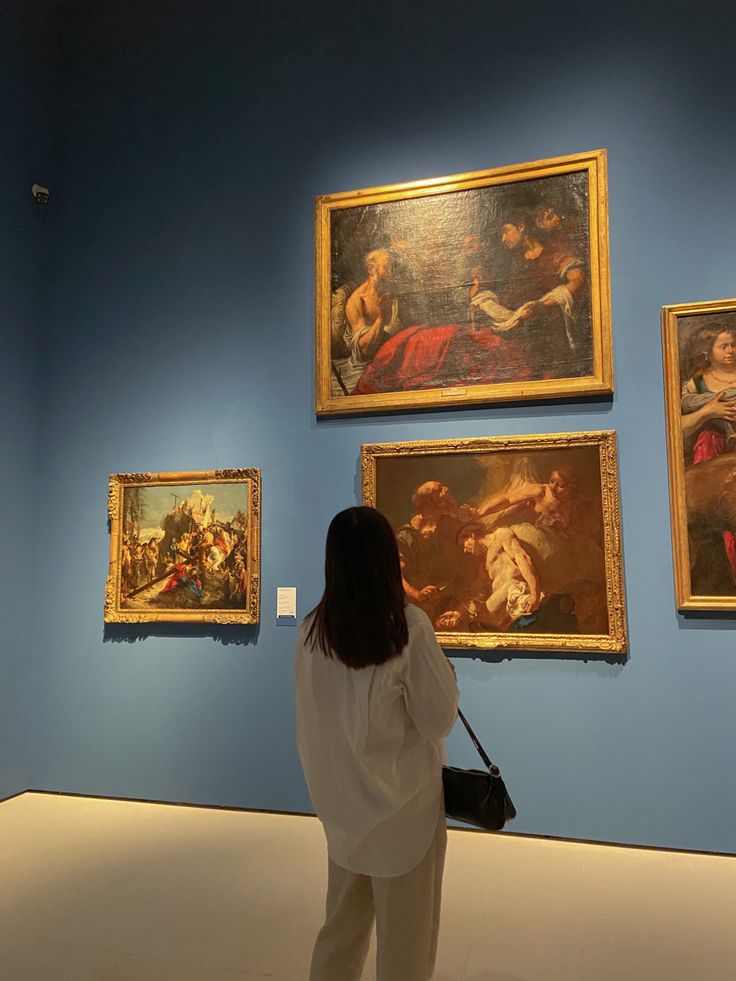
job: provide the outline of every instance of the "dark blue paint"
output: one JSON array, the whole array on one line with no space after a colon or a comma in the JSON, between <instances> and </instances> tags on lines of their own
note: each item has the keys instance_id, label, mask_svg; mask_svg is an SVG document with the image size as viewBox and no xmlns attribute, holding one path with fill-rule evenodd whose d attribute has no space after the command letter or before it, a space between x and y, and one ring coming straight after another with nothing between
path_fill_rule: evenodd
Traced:
<instances>
[{"instance_id":1,"label":"dark blue paint","mask_svg":"<svg viewBox=\"0 0 736 981\"><path fill-rule=\"evenodd\" d=\"M52 56L51 32L44 4L18 1L4 4L0 13L0 284L0 446L2 453L2 478L0 482L0 752L0 798L25 790L29 782L28 742L33 704L30 661L34 627L44 602L35 588L38 460L41 383L38 371L38 342L44 310L44 283L48 223L38 212L31 193L32 184L51 181L48 111Z\"/></svg>"},{"instance_id":2,"label":"dark blue paint","mask_svg":"<svg viewBox=\"0 0 736 981\"><path fill-rule=\"evenodd\" d=\"M301 811L309 808L294 745L291 635L274 624L276 585L297 585L300 615L319 599L323 535L333 512L356 501L361 442L616 428L619 434L631 648L629 660L536 657L456 659L465 710L485 745L502 766L519 812L516 831L698 849L736 851L736 789L732 776L736 674L734 620L684 621L673 608L658 309L664 303L734 295L734 13L730 3L443 3L158 2L66 3L61 39L59 175L52 216L54 275L41 373L42 404L40 537L42 614L25 636L36 663L29 780L39 788ZM316 421L313 414L313 196L322 193L489 167L606 146L609 152L612 288L617 386L614 400ZM102 610L108 544L104 524L108 472L260 466L263 474L263 607L261 628L251 643L222 643L198 632L103 633ZM461 731L448 741L453 762L474 765L474 751Z\"/></svg>"}]
</instances>

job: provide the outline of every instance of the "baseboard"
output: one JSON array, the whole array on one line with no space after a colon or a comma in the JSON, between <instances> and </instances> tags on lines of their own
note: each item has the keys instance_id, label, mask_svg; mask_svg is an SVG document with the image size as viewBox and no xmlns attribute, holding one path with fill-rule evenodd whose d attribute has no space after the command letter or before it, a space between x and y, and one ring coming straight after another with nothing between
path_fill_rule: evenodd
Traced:
<instances>
[{"instance_id":1,"label":"baseboard","mask_svg":"<svg viewBox=\"0 0 736 981\"><path fill-rule=\"evenodd\" d=\"M0 797L0 804L14 799L23 795L29 792L28 790L22 790L17 792L10 795L4 797Z\"/></svg>"},{"instance_id":2,"label":"baseboard","mask_svg":"<svg viewBox=\"0 0 736 981\"><path fill-rule=\"evenodd\" d=\"M674 848L659 846L570 837L534 834L505 830L501 832L490 832L479 828L451 826L450 831L466 834L495 834L527 840L558 842L595 846L605 848L617 848L674 854L699 855L736 859L736 854L729 852L723 852L698 849ZM293 817L317 817L313 812L289 811L241 807L230 805L204 804L191 802L115 796L30 788L1 800L0 803L21 796L26 793L97 800L102 800L212 810Z\"/></svg>"},{"instance_id":3,"label":"baseboard","mask_svg":"<svg viewBox=\"0 0 736 981\"><path fill-rule=\"evenodd\" d=\"M206 804L182 801L177 801L148 798L127 797L63 791L43 790L30 787L25 793L54 796L60 796L85 799L115 801L166 806L247 813L307 817L317 817L313 812L288 811L242 807L231 805Z\"/></svg>"}]
</instances>

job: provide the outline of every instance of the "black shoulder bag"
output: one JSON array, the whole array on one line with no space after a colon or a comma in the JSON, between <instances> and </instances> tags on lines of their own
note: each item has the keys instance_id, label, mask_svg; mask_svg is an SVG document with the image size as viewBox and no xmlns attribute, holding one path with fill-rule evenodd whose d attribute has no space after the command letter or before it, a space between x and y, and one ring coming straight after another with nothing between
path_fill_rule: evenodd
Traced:
<instances>
[{"instance_id":1,"label":"black shoulder bag","mask_svg":"<svg viewBox=\"0 0 736 981\"><path fill-rule=\"evenodd\" d=\"M462 712L458 708L458 715L488 770L467 770L443 765L443 784L446 815L455 820L493 831L501 830L507 821L516 817L516 809L507 791L499 769L489 758Z\"/></svg>"}]
</instances>

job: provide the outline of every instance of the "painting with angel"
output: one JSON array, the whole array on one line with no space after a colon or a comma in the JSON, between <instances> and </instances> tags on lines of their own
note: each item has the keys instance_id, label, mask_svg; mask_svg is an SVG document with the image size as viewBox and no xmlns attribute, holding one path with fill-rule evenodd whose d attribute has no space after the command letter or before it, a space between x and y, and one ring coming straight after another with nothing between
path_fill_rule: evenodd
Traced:
<instances>
[{"instance_id":1,"label":"painting with angel","mask_svg":"<svg viewBox=\"0 0 736 981\"><path fill-rule=\"evenodd\" d=\"M505 647L526 649L624 651L626 642L616 466L615 434L608 432L531 437L495 438L413 444L374 444L363 447L363 501L384 512L397 533L406 598L427 612L442 643L454 647Z\"/></svg>"}]
</instances>

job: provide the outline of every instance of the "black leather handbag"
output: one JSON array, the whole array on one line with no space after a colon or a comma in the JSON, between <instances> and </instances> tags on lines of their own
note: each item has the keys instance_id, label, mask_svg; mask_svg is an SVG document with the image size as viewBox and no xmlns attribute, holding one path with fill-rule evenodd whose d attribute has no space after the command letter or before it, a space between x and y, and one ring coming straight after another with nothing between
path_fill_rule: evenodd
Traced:
<instances>
[{"instance_id":1,"label":"black leather handbag","mask_svg":"<svg viewBox=\"0 0 736 981\"><path fill-rule=\"evenodd\" d=\"M497 831L502 829L506 822L516 817L516 810L498 768L488 757L462 712L458 708L458 714L488 770L467 770L443 765L443 784L446 816L458 821L489 830Z\"/></svg>"}]
</instances>

